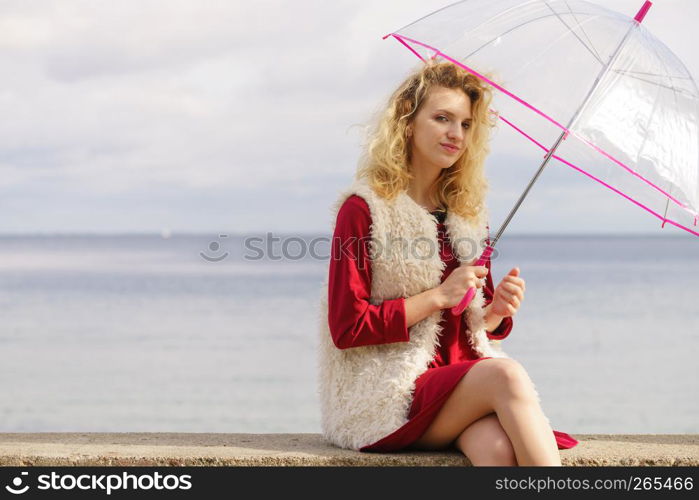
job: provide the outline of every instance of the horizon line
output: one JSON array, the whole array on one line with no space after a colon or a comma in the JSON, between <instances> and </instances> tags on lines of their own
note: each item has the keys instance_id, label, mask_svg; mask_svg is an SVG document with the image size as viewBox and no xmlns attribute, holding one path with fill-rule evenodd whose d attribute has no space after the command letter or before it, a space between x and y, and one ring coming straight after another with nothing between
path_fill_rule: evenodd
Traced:
<instances>
[{"instance_id":1,"label":"horizon line","mask_svg":"<svg viewBox=\"0 0 699 500\"><path fill-rule=\"evenodd\" d=\"M9 237L83 237L87 236L98 237L156 236L166 239L184 236L201 236L224 235L231 237L260 236L270 233L275 235L294 236L327 236L332 234L328 232L312 231L283 231L268 230L241 232L211 231L182 231L172 230L150 231L112 231L108 232L90 231L46 231L24 232L0 232L0 238ZM664 238L673 237L692 239L692 235L679 232L668 233L661 230L656 232L510 232L505 236L514 237L650 237Z\"/></svg>"}]
</instances>

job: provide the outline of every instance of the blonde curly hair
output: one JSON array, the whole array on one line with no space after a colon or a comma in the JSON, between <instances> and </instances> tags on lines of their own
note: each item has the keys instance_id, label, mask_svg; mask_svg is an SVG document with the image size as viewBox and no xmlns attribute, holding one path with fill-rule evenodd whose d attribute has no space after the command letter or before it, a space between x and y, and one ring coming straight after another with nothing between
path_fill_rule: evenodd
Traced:
<instances>
[{"instance_id":1,"label":"blonde curly hair","mask_svg":"<svg viewBox=\"0 0 699 500\"><path fill-rule=\"evenodd\" d=\"M496 125L497 117L488 110L492 99L492 90L484 81L452 63L431 60L423 64L402 83L391 96L386 107L380 113L370 134L356 174L357 180L365 177L376 194L388 200L395 198L401 191L406 190L413 175L409 172L410 154L408 130L421 106L426 100L431 89L438 86L450 89L461 89L470 98L472 118L469 141L466 150L452 166L443 170L429 192L429 200L442 211L448 210L467 218L476 218L484 206L488 186L484 171L484 162L489 152L490 129Z\"/></svg>"}]
</instances>

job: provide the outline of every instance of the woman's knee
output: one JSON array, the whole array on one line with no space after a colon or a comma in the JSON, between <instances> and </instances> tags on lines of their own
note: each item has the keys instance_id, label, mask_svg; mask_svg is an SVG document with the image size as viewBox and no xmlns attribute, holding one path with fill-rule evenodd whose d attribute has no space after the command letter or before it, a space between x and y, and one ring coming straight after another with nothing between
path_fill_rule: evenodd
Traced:
<instances>
[{"instance_id":1,"label":"woman's knee","mask_svg":"<svg viewBox=\"0 0 699 500\"><path fill-rule=\"evenodd\" d=\"M513 446L508 436L504 433L499 434L493 439L490 451L490 459L494 465L500 465L504 466L511 465L517 465L516 457Z\"/></svg>"},{"instance_id":2,"label":"woman's knee","mask_svg":"<svg viewBox=\"0 0 699 500\"><path fill-rule=\"evenodd\" d=\"M514 449L509 438L500 424L499 419L494 413L478 420L465 429L456 440L455 444L470 460L474 466L489 465L517 465Z\"/></svg>"},{"instance_id":3,"label":"woman's knee","mask_svg":"<svg viewBox=\"0 0 699 500\"><path fill-rule=\"evenodd\" d=\"M508 358L497 358L484 361L493 361L490 365L491 375L494 386L494 394L498 397L503 397L509 399L515 398L530 401L537 401L537 398L533 383L523 366L515 360Z\"/></svg>"}]
</instances>

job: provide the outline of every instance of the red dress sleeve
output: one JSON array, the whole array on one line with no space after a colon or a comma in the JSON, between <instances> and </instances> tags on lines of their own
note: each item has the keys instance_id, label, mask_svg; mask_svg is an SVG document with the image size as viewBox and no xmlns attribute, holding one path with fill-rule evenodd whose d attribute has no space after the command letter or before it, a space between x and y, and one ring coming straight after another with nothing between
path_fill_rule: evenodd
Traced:
<instances>
[{"instance_id":1,"label":"red dress sleeve","mask_svg":"<svg viewBox=\"0 0 699 500\"><path fill-rule=\"evenodd\" d=\"M371 288L371 261L369 251L371 216L368 206L362 198L353 194L343 204L338 212L331 248L328 288L328 319L330 331L335 345L340 349L370 345L410 341L403 297L386 301L376 305L369 303Z\"/></svg>"},{"instance_id":2,"label":"red dress sleeve","mask_svg":"<svg viewBox=\"0 0 699 500\"><path fill-rule=\"evenodd\" d=\"M489 339L496 340L501 340L507 337L512 329L513 325L513 317L505 317L497 328L492 332L486 332ZM483 289L484 297L484 308L492 302L494 294L494 285L491 270L491 261L489 257L485 264L488 269L488 273L486 279L486 283ZM487 240L486 244L490 244L490 240Z\"/></svg>"}]
</instances>

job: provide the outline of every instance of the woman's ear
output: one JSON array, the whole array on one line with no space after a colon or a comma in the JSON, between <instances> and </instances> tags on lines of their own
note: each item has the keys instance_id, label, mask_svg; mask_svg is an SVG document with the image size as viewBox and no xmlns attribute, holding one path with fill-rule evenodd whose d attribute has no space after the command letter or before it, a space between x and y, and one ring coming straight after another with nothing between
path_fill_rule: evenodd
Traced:
<instances>
[{"instance_id":1,"label":"woman's ear","mask_svg":"<svg viewBox=\"0 0 699 500\"><path fill-rule=\"evenodd\" d=\"M408 126L406 130L407 137L410 138L412 137L412 126Z\"/></svg>"}]
</instances>

